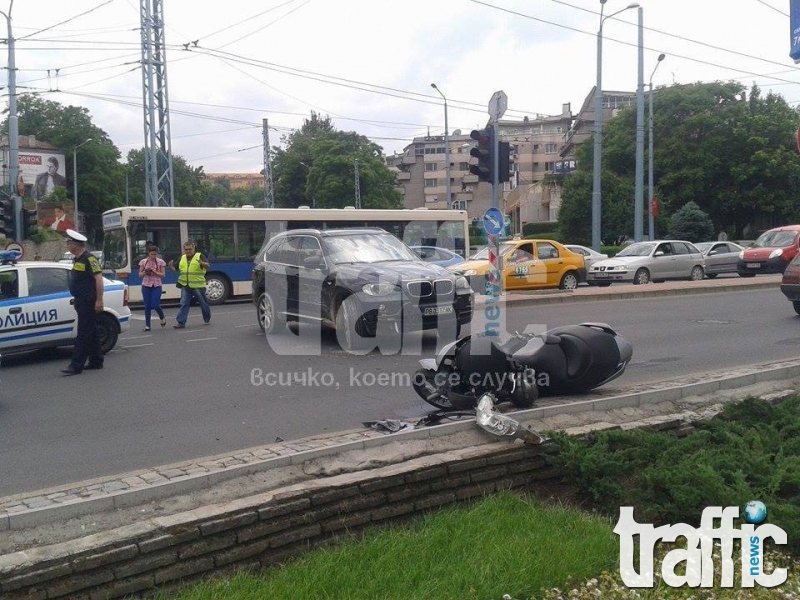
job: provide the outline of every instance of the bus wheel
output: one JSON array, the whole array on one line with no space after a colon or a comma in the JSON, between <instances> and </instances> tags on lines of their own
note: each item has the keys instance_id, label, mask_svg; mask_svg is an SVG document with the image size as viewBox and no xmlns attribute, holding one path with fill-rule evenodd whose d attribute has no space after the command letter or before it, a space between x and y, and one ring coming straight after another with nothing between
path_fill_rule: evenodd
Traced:
<instances>
[{"instance_id":1,"label":"bus wheel","mask_svg":"<svg viewBox=\"0 0 800 600\"><path fill-rule=\"evenodd\" d=\"M230 284L225 276L215 273L213 273L206 276L206 299L210 305L219 305L224 303L230 296Z\"/></svg>"},{"instance_id":2,"label":"bus wheel","mask_svg":"<svg viewBox=\"0 0 800 600\"><path fill-rule=\"evenodd\" d=\"M102 313L97 316L96 328L101 350L103 354L110 352L115 346L117 342L119 333L119 325L117 319L108 313Z\"/></svg>"}]
</instances>

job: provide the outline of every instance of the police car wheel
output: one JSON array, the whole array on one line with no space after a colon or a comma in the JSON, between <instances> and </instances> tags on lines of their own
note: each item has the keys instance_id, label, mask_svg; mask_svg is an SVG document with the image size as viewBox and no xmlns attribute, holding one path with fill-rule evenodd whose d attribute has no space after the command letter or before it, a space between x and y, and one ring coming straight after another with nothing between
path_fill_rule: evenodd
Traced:
<instances>
[{"instance_id":1,"label":"police car wheel","mask_svg":"<svg viewBox=\"0 0 800 600\"><path fill-rule=\"evenodd\" d=\"M119 333L119 327L116 318L106 313L98 315L97 322L97 327L99 334L99 339L101 350L104 354L112 350L115 346L117 342Z\"/></svg>"}]
</instances>

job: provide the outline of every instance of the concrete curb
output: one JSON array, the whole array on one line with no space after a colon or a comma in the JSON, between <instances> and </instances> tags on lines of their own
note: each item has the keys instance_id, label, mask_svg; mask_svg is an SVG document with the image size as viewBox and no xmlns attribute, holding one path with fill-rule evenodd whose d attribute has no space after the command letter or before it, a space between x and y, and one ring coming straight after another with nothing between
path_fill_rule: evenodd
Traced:
<instances>
[{"instance_id":1,"label":"concrete curb","mask_svg":"<svg viewBox=\"0 0 800 600\"><path fill-rule=\"evenodd\" d=\"M233 456L213 458L222 466L203 473L179 474L173 479L166 479L128 489L119 489L119 482L129 479L139 479L143 472L131 473L85 482L83 486L91 491L89 495L46 506L37 506L47 494L66 496L66 486L0 499L0 531L25 529L32 526L136 505L209 488L230 479L290 465L299 465L318 458L350 451L364 451L394 443L415 440L426 440L474 429L474 418L467 418L461 421L388 434L370 430L355 430L332 436L299 440L279 446L284 455L276 455L276 445L242 451ZM681 383L667 382L661 385L640 386L626 393L607 397L597 394L589 398L547 405L545 398L542 406L517 412L513 415L525 424L534 424L537 420L555 415L588 411L604 411L672 401L744 387L768 381L800 378L800 359L691 376ZM227 459L247 455L255 457L252 461L233 465ZM183 472L177 467L184 465L169 465L148 472ZM269 458L257 459L258 452L266 454Z\"/></svg>"},{"instance_id":2,"label":"concrete curb","mask_svg":"<svg viewBox=\"0 0 800 600\"><path fill-rule=\"evenodd\" d=\"M636 286L628 285L619 291L609 288L580 288L576 290L547 290L527 292L505 292L502 297L503 301L517 305L552 304L628 299L634 299L728 292L738 292L767 289L779 290L781 276L776 276L756 282L732 280L737 283L724 283L719 280L695 282L686 282L659 284L649 284L645 286ZM475 306L484 306L487 297L482 295L475 295Z\"/></svg>"}]
</instances>

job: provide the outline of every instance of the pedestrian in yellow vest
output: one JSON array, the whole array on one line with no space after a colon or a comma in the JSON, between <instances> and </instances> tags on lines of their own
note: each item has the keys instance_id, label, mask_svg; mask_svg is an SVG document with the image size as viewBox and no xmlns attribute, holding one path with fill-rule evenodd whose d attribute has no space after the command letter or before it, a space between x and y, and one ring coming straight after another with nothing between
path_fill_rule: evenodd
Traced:
<instances>
[{"instance_id":1,"label":"pedestrian in yellow vest","mask_svg":"<svg viewBox=\"0 0 800 600\"><path fill-rule=\"evenodd\" d=\"M195 298L200 305L204 323L209 325L211 318L210 307L205 296L205 274L211 264L200 254L196 252L193 244L187 241L184 245L184 253L179 260L176 268L174 259L170 261L169 265L172 270L179 272L177 285L181 290L180 308L177 317L177 322L173 327L178 330L185 327L192 299Z\"/></svg>"}]
</instances>

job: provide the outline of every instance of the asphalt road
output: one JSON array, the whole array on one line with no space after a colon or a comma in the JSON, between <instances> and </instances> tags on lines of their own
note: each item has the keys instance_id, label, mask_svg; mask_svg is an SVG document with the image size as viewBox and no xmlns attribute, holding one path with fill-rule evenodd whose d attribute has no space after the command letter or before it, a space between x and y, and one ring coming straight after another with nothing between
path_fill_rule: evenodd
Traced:
<instances>
[{"instance_id":1,"label":"asphalt road","mask_svg":"<svg viewBox=\"0 0 800 600\"><path fill-rule=\"evenodd\" d=\"M270 443L355 427L365 420L422 416L430 409L407 384L420 356L403 355L355 357L339 350L332 332L322 332L318 350L306 339L301 345L306 355L287 356L275 352L258 329L252 304L240 303L215 308L211 325L203 327L198 308L193 308L186 330L172 330L176 308L167 308L169 327L144 333L140 311L115 350L106 357L106 369L64 378L58 372L67 364L69 351L3 356L0 378L0 497L12 494ZM521 307L510 305L504 309L508 331L522 331L529 324L544 328L586 321L608 322L634 343L634 359L625 375L608 386L616 388L693 373L794 357L800 344L800 320L778 290L751 291ZM423 342L423 356L431 356L436 348L435 338L428 333Z\"/></svg>"}]
</instances>

